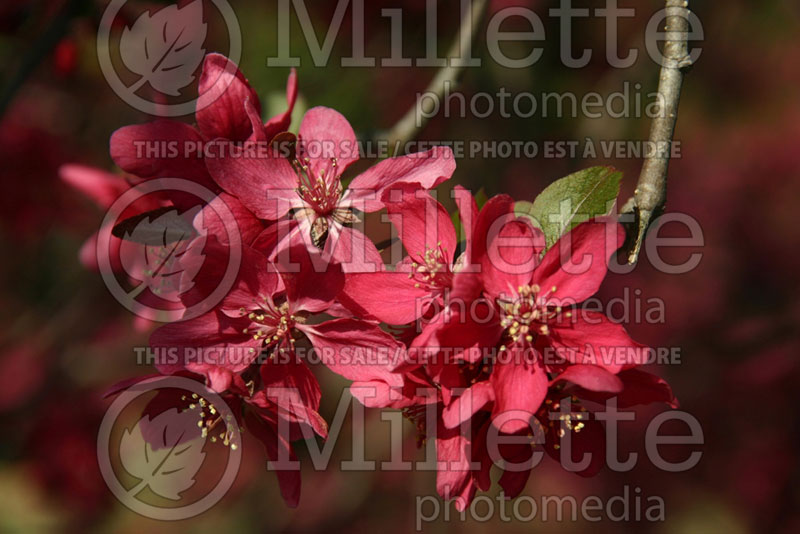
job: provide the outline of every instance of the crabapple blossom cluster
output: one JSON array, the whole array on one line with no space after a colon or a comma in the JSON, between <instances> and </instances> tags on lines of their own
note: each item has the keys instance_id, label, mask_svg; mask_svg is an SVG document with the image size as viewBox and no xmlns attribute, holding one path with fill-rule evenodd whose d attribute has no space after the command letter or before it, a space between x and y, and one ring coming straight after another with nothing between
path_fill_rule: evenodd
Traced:
<instances>
[{"instance_id":1,"label":"crabapple blossom cluster","mask_svg":"<svg viewBox=\"0 0 800 534\"><path fill-rule=\"evenodd\" d=\"M595 217L568 230L548 249L542 229L515 214L513 198L497 195L480 206L474 195L458 185L452 188L459 215L452 218L433 191L451 178L457 166L451 151L444 147L384 160L360 173L350 172L359 158L357 138L345 117L330 108L314 107L306 112L295 135L288 132L297 95L297 77L292 71L287 84L287 110L263 123L258 95L226 57L211 53L204 61L195 126L168 119L122 128L111 135L111 157L127 176L127 182L81 166L65 169L63 177L106 206L129 186L173 176L194 182L215 193L215 201L199 206L182 192L164 191L144 204L131 206L126 217L171 207L193 214L194 226L204 228L204 236L182 243L181 263L203 262L198 269L185 265L183 282L176 285L174 308L189 307L213 289L234 242L221 227L235 225L242 258L232 286L218 303L200 315L163 325L152 331L150 346L171 353L172 359L155 362L159 373L201 380L229 404L238 420L218 422L212 409L199 425L200 432L221 434L221 442L234 447L223 427L236 423L261 441L270 460L293 455L292 441L316 434L325 439L328 428L319 411L322 399L313 367L322 365L351 382L353 395L368 406L402 410L416 425L421 440L434 440L439 462L437 490L462 508L490 484L490 467L499 461L491 443L498 435L517 438L499 448L500 460L521 464L539 448L558 460L565 438L573 451L595 451L592 462L578 474L595 474L604 458L604 434L600 422L592 417L591 405L614 396L622 407L654 402L676 403L666 382L638 368L646 361L646 348L631 340L623 327L595 311L582 310L581 302L596 293L606 274L608 259L623 243L623 229L610 217ZM382 211L397 233L403 252L386 265L387 253L359 228L365 216ZM301 496L298 470L276 470L284 500L294 507ZM522 491L531 469L504 470L498 482L511 498ZM178 150L170 154L141 152L142 143L202 147L191 154ZM223 203L235 221L221 221L216 203ZM91 264L91 239L81 254ZM127 246L123 235L111 245L121 250ZM182 399L173 399L180 409L189 409Z\"/></svg>"}]
</instances>

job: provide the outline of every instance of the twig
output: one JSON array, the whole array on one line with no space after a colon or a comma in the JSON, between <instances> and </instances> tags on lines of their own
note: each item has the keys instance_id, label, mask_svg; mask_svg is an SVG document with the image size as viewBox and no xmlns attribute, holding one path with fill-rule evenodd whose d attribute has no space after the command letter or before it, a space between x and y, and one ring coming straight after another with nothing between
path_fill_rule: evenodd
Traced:
<instances>
[{"instance_id":1,"label":"twig","mask_svg":"<svg viewBox=\"0 0 800 534\"><path fill-rule=\"evenodd\" d=\"M447 56L447 65L440 69L426 89L426 93L436 95L438 100L442 98L445 88L449 85L453 86L457 84L464 68L464 63L453 65L453 58L465 58L477 34L477 30L482 21L488 5L488 0L474 0L471 6L471 16L465 15L460 25L459 32L449 50ZM395 153L416 136L426 125L431 112L432 99L419 99L392 128L386 135L391 152Z\"/></svg>"},{"instance_id":2,"label":"twig","mask_svg":"<svg viewBox=\"0 0 800 534\"><path fill-rule=\"evenodd\" d=\"M688 53L687 39L689 28L689 19L688 0L666 0L666 38L658 89L658 110L652 124L649 137L651 154L645 159L633 198L628 201L621 212L634 214L635 239L629 249L628 263L636 263L647 230L651 223L663 209L666 199L667 173L684 72L691 66L691 59Z\"/></svg>"}]
</instances>

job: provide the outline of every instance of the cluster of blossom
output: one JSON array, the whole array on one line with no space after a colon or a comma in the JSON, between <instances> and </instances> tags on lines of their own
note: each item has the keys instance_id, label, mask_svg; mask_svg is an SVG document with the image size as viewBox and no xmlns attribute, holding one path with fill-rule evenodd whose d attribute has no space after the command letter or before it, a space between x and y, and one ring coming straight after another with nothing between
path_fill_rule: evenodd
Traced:
<instances>
[{"instance_id":1,"label":"cluster of blossom","mask_svg":"<svg viewBox=\"0 0 800 534\"><path fill-rule=\"evenodd\" d=\"M196 182L218 196L200 209L206 236L184 248L197 250L204 263L176 306L191 306L219 280L219 268L229 255L233 240L210 210L221 201L234 216L242 257L235 282L221 301L200 316L163 325L152 332L151 347L188 352L156 367L161 374L188 376L203 382L229 403L243 428L262 441L270 459L294 455L291 442L314 432L325 439L328 426L320 414L321 388L295 344L311 344L322 364L353 383L352 393L367 406L400 409L416 422L423 437L435 440L439 465L437 489L463 509L479 490L488 490L493 457L488 453L487 436L498 434L518 438L500 448L503 458L519 464L539 446L558 460L562 442L568 434L574 449L596 451L595 460L579 474L594 474L603 458L604 432L587 407L615 395L621 407L653 402L676 403L666 382L637 368L646 360L646 348L631 340L622 326L595 312L574 313L581 303L597 291L606 273L608 258L623 244L623 229L610 218L596 218L576 226L548 250L542 231L514 214L514 200L505 194L492 197L480 209L472 193L455 186L460 228L430 191L452 177L456 164L447 148L383 160L343 185L342 174L359 158L355 134L344 117L330 108L314 107L306 113L296 135L287 133L297 93L296 74L289 75L286 112L263 123L258 96L240 72L223 55L207 55L200 80L196 126L165 120L121 128L111 137L111 157L134 183L173 176ZM364 214L385 210L406 252L395 264L386 266L375 243L355 227ZM227 146L224 150L142 156L142 142ZM73 168L71 181L109 202L120 191ZM296 506L301 492L298 470L277 470L284 500ZM508 497L521 492L531 470L506 470L498 481ZM165 191L160 202L137 208L143 211L157 207L191 208L185 194ZM624 348L625 359L608 362L582 358L585 349ZM548 417L547 411L567 397L576 413L572 421ZM250 142L276 149L247 151ZM374 358L353 357L359 352L382 356ZM237 358L224 359L225 351L236 351ZM565 356L544 359L544 352Z\"/></svg>"}]
</instances>

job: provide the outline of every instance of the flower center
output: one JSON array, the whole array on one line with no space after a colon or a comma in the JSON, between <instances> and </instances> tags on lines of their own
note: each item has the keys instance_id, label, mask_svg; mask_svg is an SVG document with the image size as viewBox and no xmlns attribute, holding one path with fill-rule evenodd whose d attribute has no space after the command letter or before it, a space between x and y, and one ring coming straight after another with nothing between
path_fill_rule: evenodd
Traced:
<instances>
[{"instance_id":1,"label":"flower center","mask_svg":"<svg viewBox=\"0 0 800 534\"><path fill-rule=\"evenodd\" d=\"M292 334L295 325L305 323L305 317L300 316L289 313L289 306L287 301L277 307L269 298L264 298L257 308L249 311L244 308L240 308L240 316L246 316L251 321L250 325L243 329L243 333L252 335L254 340L261 340L263 350L275 346L282 353L288 348L294 350L295 339Z\"/></svg>"},{"instance_id":2,"label":"flower center","mask_svg":"<svg viewBox=\"0 0 800 534\"><path fill-rule=\"evenodd\" d=\"M466 381L471 385L473 385L481 381L488 380L494 367L494 358L487 357L472 363L463 362L459 367L459 372Z\"/></svg>"},{"instance_id":3,"label":"flower center","mask_svg":"<svg viewBox=\"0 0 800 534\"><path fill-rule=\"evenodd\" d=\"M412 271L408 273L408 278L416 280L415 285L418 288L424 285L432 289L443 289L451 286L453 274L448 259L448 251L441 246L441 242L438 242L436 248L426 248L424 254L411 264Z\"/></svg>"},{"instance_id":4,"label":"flower center","mask_svg":"<svg viewBox=\"0 0 800 534\"><path fill-rule=\"evenodd\" d=\"M548 323L554 320L562 311L562 307L547 305L547 295L556 291L556 286L552 287L549 292L543 292L537 284L519 286L517 293L517 297L513 300L498 299L497 303L501 314L501 324L513 342L517 343L522 341L533 342L536 336L550 334ZM568 311L567 318L571 315Z\"/></svg>"},{"instance_id":5,"label":"flower center","mask_svg":"<svg viewBox=\"0 0 800 534\"><path fill-rule=\"evenodd\" d=\"M236 423L229 413L224 419L213 404L197 394L192 393L190 398L183 394L180 400L188 402L188 409L197 413L199 419L197 425L200 429L202 438L205 438L210 435L210 441L215 444L218 440L225 446L229 446L233 450L238 449L238 444L234 442L234 426Z\"/></svg>"},{"instance_id":6,"label":"flower center","mask_svg":"<svg viewBox=\"0 0 800 534\"><path fill-rule=\"evenodd\" d=\"M331 215L339 203L343 190L338 173L336 158L331 158L331 164L322 170L315 176L314 172L309 165L310 160L306 158L302 161L296 160L294 165L298 176L298 186L296 190L301 199L320 216L326 216Z\"/></svg>"},{"instance_id":7,"label":"flower center","mask_svg":"<svg viewBox=\"0 0 800 534\"><path fill-rule=\"evenodd\" d=\"M540 425L545 421L549 429L555 432L559 438L563 438L566 434L567 429L577 434L586 426L584 422L589 420L589 415L588 411L576 396L569 397L570 407L570 413L560 414L557 419L553 419L549 414L560 411L561 407L561 403L565 401L567 397L561 400L547 398L544 403L540 408L536 418ZM560 449L560 444L557 443L552 446L557 450ZM543 425L542 429L546 431Z\"/></svg>"},{"instance_id":8,"label":"flower center","mask_svg":"<svg viewBox=\"0 0 800 534\"><path fill-rule=\"evenodd\" d=\"M315 246L323 250L332 221L341 225L360 222L359 218L354 214L352 208L348 206L340 206L343 194L343 189L338 171L336 158L331 158L329 166L322 170L315 176L309 165L310 160L306 158L302 160L296 159L293 164L298 176L298 186L296 191L307 207L296 212L295 216L299 219L306 219L310 221L310 236Z\"/></svg>"}]
</instances>

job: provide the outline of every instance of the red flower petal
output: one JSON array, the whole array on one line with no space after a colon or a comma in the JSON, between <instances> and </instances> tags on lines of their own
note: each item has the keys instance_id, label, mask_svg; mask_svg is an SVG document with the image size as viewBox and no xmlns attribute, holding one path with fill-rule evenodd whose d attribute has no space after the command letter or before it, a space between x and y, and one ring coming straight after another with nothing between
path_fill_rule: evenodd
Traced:
<instances>
[{"instance_id":1,"label":"red flower petal","mask_svg":"<svg viewBox=\"0 0 800 534\"><path fill-rule=\"evenodd\" d=\"M545 292L556 288L548 300L565 305L579 303L596 293L606 275L608 258L623 244L625 235L624 229L606 216L582 223L565 235L548 250L534 274L533 281L541 286Z\"/></svg>"},{"instance_id":2,"label":"red flower petal","mask_svg":"<svg viewBox=\"0 0 800 534\"><path fill-rule=\"evenodd\" d=\"M546 397L549 383L547 375L537 356L532 362L524 363L517 361L523 356L510 353L503 358L511 358L508 362L500 360L494 365L490 379L495 391L495 402L492 416L494 425L502 432L511 434L529 428L529 420L537 411Z\"/></svg>"},{"instance_id":3,"label":"red flower petal","mask_svg":"<svg viewBox=\"0 0 800 534\"><path fill-rule=\"evenodd\" d=\"M380 272L378 273L356 273L347 275L344 291L361 309L381 321L393 325L404 325L414 321L424 313L424 305L429 303L430 292L426 289L414 287L415 281L409 278L407 274L395 272Z\"/></svg>"},{"instance_id":4,"label":"red flower petal","mask_svg":"<svg viewBox=\"0 0 800 534\"><path fill-rule=\"evenodd\" d=\"M349 273L368 273L381 271L383 267L383 261L373 242L363 233L359 230L352 228L334 225L330 230L325 246L323 257L330 258L340 263L343 271Z\"/></svg>"},{"instance_id":5,"label":"red flower petal","mask_svg":"<svg viewBox=\"0 0 800 534\"><path fill-rule=\"evenodd\" d=\"M253 157L235 149L233 145L226 145L222 157L206 158L206 165L214 180L227 192L236 197L252 212L261 219L276 220L286 215L290 208L302 206L302 202L296 192L297 182L297 175L289 161L276 155L269 157Z\"/></svg>"},{"instance_id":6,"label":"red flower petal","mask_svg":"<svg viewBox=\"0 0 800 534\"><path fill-rule=\"evenodd\" d=\"M530 284L539 254L544 245L544 237L541 231L533 229L526 223L516 220L513 214L506 214L503 218L498 218L488 232L486 254L481 257L481 277L485 291L494 298L504 296L508 298L516 295L518 288Z\"/></svg>"},{"instance_id":7,"label":"red flower petal","mask_svg":"<svg viewBox=\"0 0 800 534\"><path fill-rule=\"evenodd\" d=\"M577 310L576 322L554 326L551 330L549 339L559 355L563 356L573 363L579 364L583 363L600 366L614 374L618 373L624 366L639 365L646 361L646 347L632 340L622 325L612 322L604 314L585 310Z\"/></svg>"},{"instance_id":8,"label":"red flower petal","mask_svg":"<svg viewBox=\"0 0 800 534\"><path fill-rule=\"evenodd\" d=\"M278 462L280 457L287 458L293 462L298 461L289 441L278 433L271 423L249 410L245 416L245 422L248 431L261 441L270 460ZM293 508L298 506L301 489L301 477L299 469L283 469L275 468L282 496L288 506Z\"/></svg>"},{"instance_id":9,"label":"red flower petal","mask_svg":"<svg viewBox=\"0 0 800 534\"><path fill-rule=\"evenodd\" d=\"M351 126L344 116L332 109L324 107L316 107L307 111L300 126L297 150L298 160L308 158L308 166L315 177L326 174L331 168L332 159L336 159L336 171L337 175L341 174L350 164L359 159L359 150L355 135Z\"/></svg>"},{"instance_id":10,"label":"red flower petal","mask_svg":"<svg viewBox=\"0 0 800 534\"><path fill-rule=\"evenodd\" d=\"M623 390L623 382L615 375L601 367L594 365L582 365L578 364L569 366L551 382L551 385L555 384L560 381L569 381L587 390L617 393Z\"/></svg>"},{"instance_id":11,"label":"red flower petal","mask_svg":"<svg viewBox=\"0 0 800 534\"><path fill-rule=\"evenodd\" d=\"M491 318L494 312L487 301L479 300L466 303L464 310L456 308L445 312L446 316L441 320L442 325L436 333L436 340L439 346L455 350L451 353L456 356L460 351L475 348L479 349L493 347L497 344L502 333L503 329L494 316L494 320L484 320L484 318ZM470 361L482 357L481 351L477 350L474 357L469 357Z\"/></svg>"},{"instance_id":12,"label":"red flower petal","mask_svg":"<svg viewBox=\"0 0 800 534\"><path fill-rule=\"evenodd\" d=\"M507 215L513 213L514 200L509 195L498 195L488 200L478 214L477 220L474 224L474 233L472 237L472 247L467 252L471 264L479 264L486 252L489 233L491 229L497 220L506 220Z\"/></svg>"},{"instance_id":13,"label":"red flower petal","mask_svg":"<svg viewBox=\"0 0 800 534\"><path fill-rule=\"evenodd\" d=\"M287 296L293 311L305 311L317 313L327 310L332 304L343 288L345 280L341 267L338 263L324 261L321 254L315 251L309 251L304 244L298 239L299 243L293 246L284 254L279 255L279 261L286 262L278 266L287 291Z\"/></svg>"},{"instance_id":14,"label":"red flower petal","mask_svg":"<svg viewBox=\"0 0 800 534\"><path fill-rule=\"evenodd\" d=\"M383 160L355 178L348 187L348 199L352 200L357 208L368 212L377 211L383 207L381 200L383 192L391 186L400 183L418 184L425 189L432 189L450 178L455 170L456 164L452 151L449 147L437 147L427 151Z\"/></svg>"},{"instance_id":15,"label":"red flower petal","mask_svg":"<svg viewBox=\"0 0 800 534\"><path fill-rule=\"evenodd\" d=\"M146 124L126 126L115 131L110 138L110 154L115 163L126 172L144 178L155 178L159 177L178 178L194 181L213 191L217 190L206 169L203 158L198 157L197 150L202 149L204 141L200 133L188 124L171 120L157 120Z\"/></svg>"},{"instance_id":16,"label":"red flower petal","mask_svg":"<svg viewBox=\"0 0 800 534\"><path fill-rule=\"evenodd\" d=\"M399 184L385 191L382 198L389 214L389 219L398 231L402 242L406 250L412 258L417 259L422 258L427 250L436 250L441 249L446 252L443 259L448 266L452 263L457 245L456 235L450 216L441 204L432 198L427 191L414 184Z\"/></svg>"},{"instance_id":17,"label":"red flower petal","mask_svg":"<svg viewBox=\"0 0 800 534\"><path fill-rule=\"evenodd\" d=\"M456 508L463 511L473 498L477 490L470 467L471 460L467 453L471 443L466 437L461 435L458 429L448 431L444 429L438 429L436 440L437 461L441 466L438 470L436 480L437 491L445 499L456 499Z\"/></svg>"},{"instance_id":18,"label":"red flower petal","mask_svg":"<svg viewBox=\"0 0 800 534\"><path fill-rule=\"evenodd\" d=\"M638 405L659 402L666 403L676 410L680 406L668 383L662 377L637 369L628 369L621 372L618 376L623 382L624 388L618 399L618 407L622 409Z\"/></svg>"},{"instance_id":19,"label":"red flower petal","mask_svg":"<svg viewBox=\"0 0 800 534\"><path fill-rule=\"evenodd\" d=\"M263 407L265 402L273 404L281 409L280 416L288 419L294 423L306 425L323 438L327 437L328 427L326 422L317 411L320 405L321 391L315 376L303 362L296 359L295 355L289 355L290 360L276 362L270 359L262 365L260 372L265 389L257 392L251 402Z\"/></svg>"},{"instance_id":20,"label":"red flower petal","mask_svg":"<svg viewBox=\"0 0 800 534\"><path fill-rule=\"evenodd\" d=\"M525 487L531 473L531 469L527 468L519 470L504 469L498 483L503 489L503 493L506 498L512 499L518 496ZM524 464L531 459L533 452L531 445L526 444L518 445L506 446L502 456L507 462L518 464Z\"/></svg>"},{"instance_id":21,"label":"red flower petal","mask_svg":"<svg viewBox=\"0 0 800 534\"><path fill-rule=\"evenodd\" d=\"M230 242L231 237L236 238L243 244L250 244L259 236L264 229L264 225L251 211L246 208L238 198L223 192L210 203L203 206L194 221L195 228L201 233L206 233L216 236L220 242L226 244ZM230 236L231 232L236 232L239 236Z\"/></svg>"},{"instance_id":22,"label":"red flower petal","mask_svg":"<svg viewBox=\"0 0 800 534\"><path fill-rule=\"evenodd\" d=\"M261 109L257 94L234 63L220 54L213 53L206 55L199 83L196 117L198 128L208 139L223 138L235 141L244 141L252 134L252 125L244 107L245 101L249 100L252 106L260 117Z\"/></svg>"},{"instance_id":23,"label":"red flower petal","mask_svg":"<svg viewBox=\"0 0 800 534\"><path fill-rule=\"evenodd\" d=\"M287 80L286 95L287 93L287 110L282 114L276 116L268 120L263 129L266 141L272 140L277 134L288 130L291 124L292 116L297 97L298 91L297 75L296 71L293 67Z\"/></svg>"},{"instance_id":24,"label":"red flower petal","mask_svg":"<svg viewBox=\"0 0 800 534\"><path fill-rule=\"evenodd\" d=\"M59 172L61 179L93 200L100 208L109 208L117 198L131 187L122 176L109 173L97 168L74 164L67 164L60 167Z\"/></svg>"},{"instance_id":25,"label":"red flower petal","mask_svg":"<svg viewBox=\"0 0 800 534\"><path fill-rule=\"evenodd\" d=\"M150 346L157 351L159 358L169 356L155 366L163 374L171 374L184 369L203 374L208 378L221 378L208 374L217 366L232 372L238 372L247 368L258 355L261 341L242 333L241 323L223 323L215 312L210 312L190 320L167 324L154 331L150 338Z\"/></svg>"},{"instance_id":26,"label":"red flower petal","mask_svg":"<svg viewBox=\"0 0 800 534\"><path fill-rule=\"evenodd\" d=\"M454 186L454 197L459 211L459 215L464 233L466 243L465 246L466 255L465 260L466 264L470 264L470 259L469 255L472 249L472 242L479 215L479 209L476 201L471 193L460 185Z\"/></svg>"},{"instance_id":27,"label":"red flower petal","mask_svg":"<svg viewBox=\"0 0 800 534\"><path fill-rule=\"evenodd\" d=\"M623 383L623 390L618 394L581 390L575 393L582 398L602 404L607 400L613 397L617 398L617 405L619 409L625 409L635 406L663 402L676 409L680 406L669 385L662 377L637 369L628 369L622 371L617 375Z\"/></svg>"},{"instance_id":28,"label":"red flower petal","mask_svg":"<svg viewBox=\"0 0 800 534\"><path fill-rule=\"evenodd\" d=\"M337 319L314 325L302 325L298 327L308 336L322 361L331 370L349 380L360 383L382 382L391 386L399 387L403 385L402 376L391 372L392 366L404 356L404 346L392 336L382 330L376 325L352 319Z\"/></svg>"},{"instance_id":29,"label":"red flower petal","mask_svg":"<svg viewBox=\"0 0 800 534\"><path fill-rule=\"evenodd\" d=\"M488 381L479 382L468 388L457 398L452 401L443 411L442 418L444 425L449 428L456 428L469 419L479 410L494 400L494 389Z\"/></svg>"}]
</instances>

